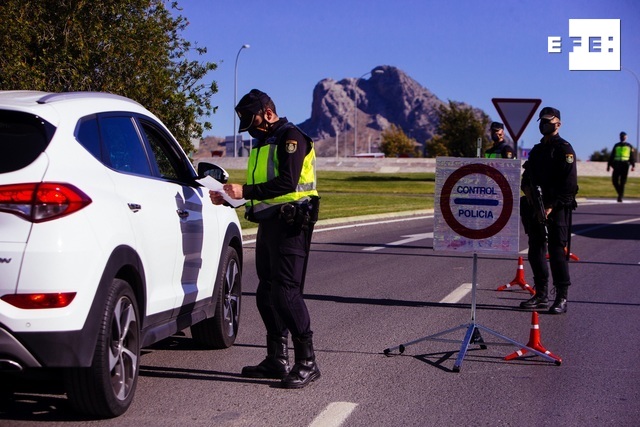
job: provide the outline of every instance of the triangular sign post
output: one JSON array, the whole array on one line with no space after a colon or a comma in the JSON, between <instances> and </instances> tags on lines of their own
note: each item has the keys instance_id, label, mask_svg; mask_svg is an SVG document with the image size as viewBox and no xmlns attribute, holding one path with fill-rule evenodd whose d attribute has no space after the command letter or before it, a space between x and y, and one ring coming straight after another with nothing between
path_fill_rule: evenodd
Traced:
<instances>
[{"instance_id":1,"label":"triangular sign post","mask_svg":"<svg viewBox=\"0 0 640 427\"><path fill-rule=\"evenodd\" d=\"M540 99L503 98L492 98L492 102L505 125L514 142L514 150L517 154L517 147L518 141L535 112L541 103Z\"/></svg>"}]
</instances>

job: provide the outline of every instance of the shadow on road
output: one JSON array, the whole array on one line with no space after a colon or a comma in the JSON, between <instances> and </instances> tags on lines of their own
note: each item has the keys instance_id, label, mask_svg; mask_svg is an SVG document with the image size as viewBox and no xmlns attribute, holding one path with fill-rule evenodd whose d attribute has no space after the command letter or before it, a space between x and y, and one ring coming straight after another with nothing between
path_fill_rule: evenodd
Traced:
<instances>
[{"instance_id":1,"label":"shadow on road","mask_svg":"<svg viewBox=\"0 0 640 427\"><path fill-rule=\"evenodd\" d=\"M584 237L601 239L618 240L640 240L640 224L631 223L623 224L597 224L586 224L574 225L572 228L573 233Z\"/></svg>"}]
</instances>

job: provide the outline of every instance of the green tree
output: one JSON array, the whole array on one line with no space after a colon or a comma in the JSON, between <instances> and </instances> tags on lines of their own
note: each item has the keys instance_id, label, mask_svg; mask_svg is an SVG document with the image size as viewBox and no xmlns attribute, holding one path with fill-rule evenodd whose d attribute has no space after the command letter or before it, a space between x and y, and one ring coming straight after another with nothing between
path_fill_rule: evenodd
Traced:
<instances>
[{"instance_id":1,"label":"green tree","mask_svg":"<svg viewBox=\"0 0 640 427\"><path fill-rule=\"evenodd\" d=\"M400 127L392 124L389 128L384 130L381 135L382 141L379 146L381 151L385 154L386 157L417 157L418 153L417 146L418 148L418 143L413 139L407 136Z\"/></svg>"},{"instance_id":2,"label":"green tree","mask_svg":"<svg viewBox=\"0 0 640 427\"><path fill-rule=\"evenodd\" d=\"M438 110L439 122L437 130L437 135L426 143L427 147L428 157L434 157L437 155L446 155L456 157L475 157L477 152L477 139L481 138L483 147L487 147L490 143L487 137L486 129L489 127L489 118L486 114L476 111L471 107L458 102L449 101L448 105L441 105Z\"/></svg>"},{"instance_id":3,"label":"green tree","mask_svg":"<svg viewBox=\"0 0 640 427\"><path fill-rule=\"evenodd\" d=\"M446 145L444 144L442 136L436 135L431 139L426 142L426 157L433 158L440 156L449 156L449 151Z\"/></svg>"},{"instance_id":4,"label":"green tree","mask_svg":"<svg viewBox=\"0 0 640 427\"><path fill-rule=\"evenodd\" d=\"M589 159L591 161L608 161L610 157L610 153L608 149L609 148L603 148L600 152L597 151L592 154Z\"/></svg>"},{"instance_id":5,"label":"green tree","mask_svg":"<svg viewBox=\"0 0 640 427\"><path fill-rule=\"evenodd\" d=\"M211 129L211 123L202 120L214 113L210 99L217 91L217 83L201 83L206 75L217 68L217 64L188 59L189 55L200 56L206 54L206 48L194 47L180 35L188 24L184 17L171 15L170 9L179 10L177 1L172 1L167 9L164 0L1 0L0 9L0 90L40 90L50 92L81 91L101 91L127 96L145 106L164 122L187 151L192 149L191 138L201 137L204 129Z\"/></svg>"}]
</instances>

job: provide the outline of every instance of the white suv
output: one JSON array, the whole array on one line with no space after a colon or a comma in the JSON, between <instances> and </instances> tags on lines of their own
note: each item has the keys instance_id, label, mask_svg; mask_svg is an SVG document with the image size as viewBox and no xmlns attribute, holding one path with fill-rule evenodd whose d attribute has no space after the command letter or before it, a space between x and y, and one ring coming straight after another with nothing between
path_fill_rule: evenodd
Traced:
<instances>
[{"instance_id":1,"label":"white suv","mask_svg":"<svg viewBox=\"0 0 640 427\"><path fill-rule=\"evenodd\" d=\"M141 349L190 326L193 338L207 348L227 348L234 343L238 330L241 297L242 235L236 212L232 208L212 205L206 189L195 180L208 174L222 180L225 171L211 164L200 164L197 173L182 149L159 119L136 102L120 96L90 92L56 93L0 90L0 388L7 388L5 378L36 371L62 371L68 397L74 409L99 417L112 417L124 413L131 403L137 383Z\"/></svg>"}]
</instances>

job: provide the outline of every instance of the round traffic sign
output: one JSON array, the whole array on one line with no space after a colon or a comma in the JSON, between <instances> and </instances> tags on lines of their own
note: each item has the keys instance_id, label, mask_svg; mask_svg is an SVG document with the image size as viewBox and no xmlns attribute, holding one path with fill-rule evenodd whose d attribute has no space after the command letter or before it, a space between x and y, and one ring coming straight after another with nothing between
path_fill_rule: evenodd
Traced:
<instances>
[{"instance_id":1,"label":"round traffic sign","mask_svg":"<svg viewBox=\"0 0 640 427\"><path fill-rule=\"evenodd\" d=\"M510 219L513 207L514 198L508 181L498 170L490 166L479 164L469 164L459 168L450 175L445 182L441 190L440 205L443 219L452 230L463 237L476 240L483 239L493 236L503 229ZM479 174L487 176L497 183L503 195L503 199L502 210L497 219L487 227L482 229L473 229L466 226L459 222L452 211L450 205L451 193L456 183L466 176L471 174Z\"/></svg>"}]
</instances>

